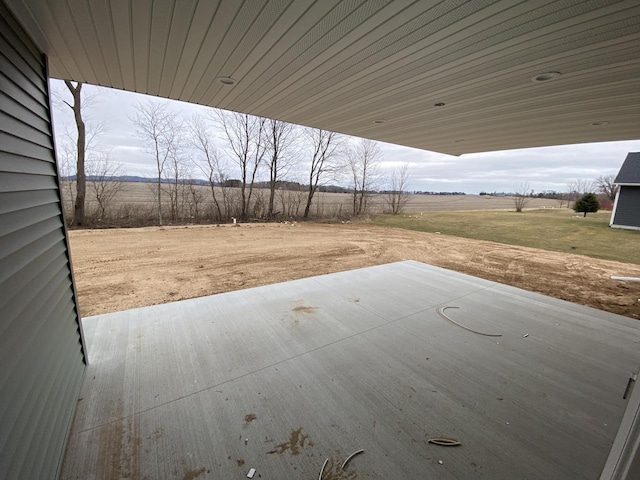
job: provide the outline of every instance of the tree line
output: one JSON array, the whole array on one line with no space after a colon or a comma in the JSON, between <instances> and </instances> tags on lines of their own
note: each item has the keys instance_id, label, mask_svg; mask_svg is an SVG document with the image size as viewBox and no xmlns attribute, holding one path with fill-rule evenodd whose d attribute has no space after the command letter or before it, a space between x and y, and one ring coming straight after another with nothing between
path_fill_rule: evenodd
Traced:
<instances>
[{"instance_id":1,"label":"tree line","mask_svg":"<svg viewBox=\"0 0 640 480\"><path fill-rule=\"evenodd\" d=\"M596 212L602 207L612 207L617 193L617 187L614 183L616 175L601 175L594 180L582 179L575 179L568 182L564 192L551 191L535 192L526 181L515 185L513 194L516 212L522 212L532 198L539 198L557 199L560 203L559 207L573 208L577 212L585 213ZM496 193L490 194L482 191L479 195L497 195Z\"/></svg>"},{"instance_id":2,"label":"tree line","mask_svg":"<svg viewBox=\"0 0 640 480\"><path fill-rule=\"evenodd\" d=\"M367 214L373 194L384 189L385 210L394 214L400 213L409 199L409 174L407 165L403 165L385 177L380 168L383 158L378 142L366 139L357 139L323 129L302 127L278 120L212 108L207 108L186 118L170 108L169 101L149 98L134 105L134 112L129 118L135 135L144 143L146 154L153 159L154 171L153 191L156 224L175 223L201 216L202 208L207 208L209 221L226 222L234 218L243 221L255 218L274 220L291 216L307 219L314 215L312 207L316 194L334 183L344 185L351 199L349 211L343 214L353 216ZM74 113L76 132L67 132L67 140L74 137L76 141L58 142L58 156L68 176L75 175L76 182L68 182L66 190L74 206L70 224L80 227L90 223L85 211L87 189L97 205L95 215L99 221L107 216L114 200L121 191L123 184L110 179L122 174L121 163L113 161L110 154L96 147L102 128L88 129L82 115L88 104L82 95L82 83L65 82L74 102L63 101ZM207 186L208 198L203 198L202 189L197 187L194 177Z\"/></svg>"}]
</instances>

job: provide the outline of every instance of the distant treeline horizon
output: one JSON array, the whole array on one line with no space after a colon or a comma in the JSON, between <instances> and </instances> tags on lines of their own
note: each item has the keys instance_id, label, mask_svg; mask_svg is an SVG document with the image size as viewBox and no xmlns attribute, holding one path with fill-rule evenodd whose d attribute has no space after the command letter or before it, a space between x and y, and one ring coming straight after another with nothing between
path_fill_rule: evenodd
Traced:
<instances>
[{"instance_id":1,"label":"distant treeline horizon","mask_svg":"<svg viewBox=\"0 0 640 480\"><path fill-rule=\"evenodd\" d=\"M132 175L124 175L103 177L96 175L87 175L86 180L91 182L102 181L127 182L136 183L157 183L158 179L154 177L147 177ZM276 188L280 188L288 190L305 190L309 188L309 185L291 181L276 181ZM353 189L347 188L337 185L318 185L318 191L325 193L353 193ZM464 192L409 191L408 194L425 195L468 195ZM209 186L210 184L209 180L195 178L178 180L178 184ZM241 184L241 180L237 179L229 179L222 182L213 182L216 187L240 188ZM269 188L269 181L254 182L254 188ZM176 180L165 178L161 178L161 184L173 184ZM61 177L65 181L76 181L76 175ZM390 192L387 190L370 190L369 193L385 194Z\"/></svg>"}]
</instances>

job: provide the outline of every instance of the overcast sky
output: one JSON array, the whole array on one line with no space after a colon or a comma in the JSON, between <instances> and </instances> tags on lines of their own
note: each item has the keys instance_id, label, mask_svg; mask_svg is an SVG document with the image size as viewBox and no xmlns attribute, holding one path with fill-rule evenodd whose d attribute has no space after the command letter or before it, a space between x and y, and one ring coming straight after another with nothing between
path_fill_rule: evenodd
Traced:
<instances>
[{"instance_id":1,"label":"overcast sky","mask_svg":"<svg viewBox=\"0 0 640 480\"><path fill-rule=\"evenodd\" d=\"M380 142L383 157L382 168L383 175L392 171L394 167L407 163L411 177L410 189L424 191L457 191L476 194L482 191L491 192L512 192L516 184L526 182L537 192L545 190L564 191L568 182L577 179L594 179L599 176L617 173L628 152L640 150L640 140L632 141L584 144L468 154L458 157ZM139 94L85 85L83 92L96 95L86 113L88 125L102 123L105 130L96 141L97 148L109 153L111 161L122 163L122 173L130 175L153 176L155 167L154 159L145 149L144 143L135 135L135 126L129 119L133 112L133 105L150 97ZM76 132L71 110L60 101L62 97L71 103L71 95L62 81L52 80L54 126L59 146L66 132ZM170 108L186 119L195 112L202 112L207 108L182 102L170 101ZM231 177L237 177L232 170ZM300 181L304 178L291 178ZM297 176L302 177L301 170Z\"/></svg>"}]
</instances>

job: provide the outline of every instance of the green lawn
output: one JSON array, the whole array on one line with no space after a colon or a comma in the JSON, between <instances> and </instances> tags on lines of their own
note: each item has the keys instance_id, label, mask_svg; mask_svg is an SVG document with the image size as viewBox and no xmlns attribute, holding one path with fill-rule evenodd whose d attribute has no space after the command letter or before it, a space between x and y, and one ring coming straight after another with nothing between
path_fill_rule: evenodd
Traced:
<instances>
[{"instance_id":1,"label":"green lawn","mask_svg":"<svg viewBox=\"0 0 640 480\"><path fill-rule=\"evenodd\" d=\"M609 227L610 212L606 211L588 214L586 219L569 209L544 209L526 210L522 213L501 210L432 212L376 216L371 220L374 224L426 232L438 232L449 235L562 252L574 253L602 259L614 260L622 262L640 264L640 231L613 229Z\"/></svg>"}]
</instances>

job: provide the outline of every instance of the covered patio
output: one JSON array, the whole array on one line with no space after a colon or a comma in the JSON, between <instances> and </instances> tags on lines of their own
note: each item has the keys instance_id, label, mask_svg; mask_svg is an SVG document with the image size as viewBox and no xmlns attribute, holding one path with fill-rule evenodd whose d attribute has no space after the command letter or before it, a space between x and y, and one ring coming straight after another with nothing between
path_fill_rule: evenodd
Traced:
<instances>
[{"instance_id":1,"label":"covered patio","mask_svg":"<svg viewBox=\"0 0 640 480\"><path fill-rule=\"evenodd\" d=\"M406 261L207 297L86 318L83 325L90 357L63 465L61 478L245 478L252 467L256 478L317 478L326 458L325 479L370 478L484 478L501 479L599 478L627 404L622 396L629 374L640 362L640 326L637 321L416 262ZM462 445L450 448L427 443L431 437L454 438ZM360 448L365 450L342 469L343 460ZM501 336L488 336L465 330L445 317L478 332Z\"/></svg>"},{"instance_id":2,"label":"covered patio","mask_svg":"<svg viewBox=\"0 0 640 480\"><path fill-rule=\"evenodd\" d=\"M149 94L452 155L537 146L636 139L639 131L640 5L634 0L606 2L438 1L262 0L258 1L0 0L0 266L0 478L240 478L256 467L258 478L316 478L325 458L330 458L324 478L361 478L597 478L611 447L610 467L601 478L638 478L640 392L633 392L623 421L622 389L640 361L638 323L628 319L411 262L395 264L81 320L62 207L51 112L50 77ZM502 338L469 333L437 313L445 305L449 318L479 330L500 333ZM455 448L424 443L432 436L452 436L463 444ZM338 461L359 448L366 450L342 471Z\"/></svg>"}]
</instances>

